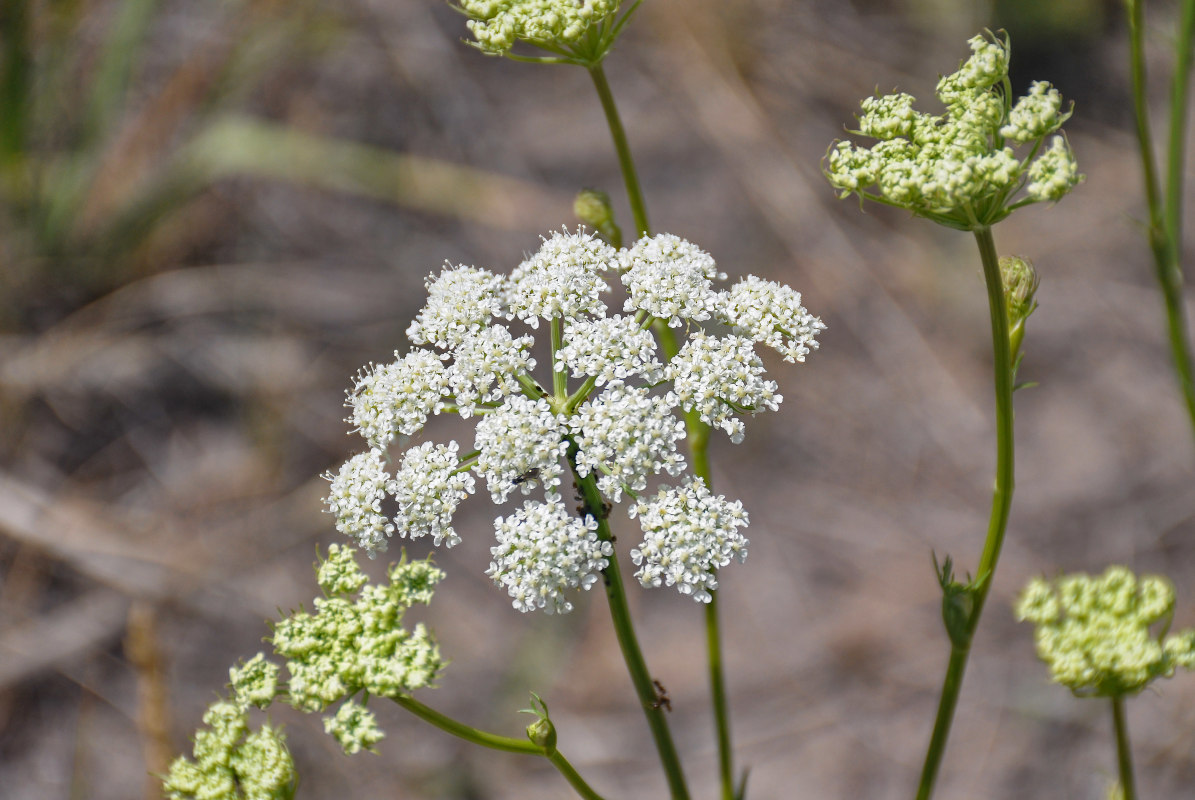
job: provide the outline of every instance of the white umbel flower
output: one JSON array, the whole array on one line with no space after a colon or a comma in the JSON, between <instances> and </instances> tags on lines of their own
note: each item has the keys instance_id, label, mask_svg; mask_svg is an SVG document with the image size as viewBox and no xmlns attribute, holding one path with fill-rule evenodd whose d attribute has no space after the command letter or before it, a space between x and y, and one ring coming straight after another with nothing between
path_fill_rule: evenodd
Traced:
<instances>
[{"instance_id":1,"label":"white umbel flower","mask_svg":"<svg viewBox=\"0 0 1195 800\"><path fill-rule=\"evenodd\" d=\"M646 389L628 387L614 382L605 392L581 406L570 420L579 450L577 457L577 472L582 477L596 471L599 490L614 502L620 502L624 486L635 492L644 491L648 478L662 471L674 476L684 470L686 459L677 451L676 442L685 436L684 423L671 413L678 403L675 395L651 396Z\"/></svg>"},{"instance_id":2,"label":"white umbel flower","mask_svg":"<svg viewBox=\"0 0 1195 800\"><path fill-rule=\"evenodd\" d=\"M618 0L461 0L460 8L472 18L466 23L482 50L491 54L504 54L520 39L539 45L557 47L574 42L581 37L592 23L600 20L618 8Z\"/></svg>"},{"instance_id":3,"label":"white umbel flower","mask_svg":"<svg viewBox=\"0 0 1195 800\"><path fill-rule=\"evenodd\" d=\"M497 546L491 548L492 560L487 573L496 584L506 588L516 610L527 612L539 608L548 613L568 613L573 607L564 594L566 590L579 588L587 590L595 583L613 555L613 548L610 542L599 539L596 532L599 523L589 514L583 520L571 517L561 504L526 501L523 507L506 518L500 517L495 521Z\"/></svg>"},{"instance_id":4,"label":"white umbel flower","mask_svg":"<svg viewBox=\"0 0 1195 800\"><path fill-rule=\"evenodd\" d=\"M453 547L461 541L452 526L452 518L460 503L475 490L475 479L468 471L460 470L457 443L453 441L444 446L428 442L407 450L402 465L387 488L397 501L399 509L394 519L394 526L401 535L412 539L431 534L435 546Z\"/></svg>"},{"instance_id":5,"label":"white umbel flower","mask_svg":"<svg viewBox=\"0 0 1195 800\"><path fill-rule=\"evenodd\" d=\"M479 331L495 316L501 312L501 294L503 279L483 269L463 265L455 267L446 266L439 276L430 275L425 284L428 291L428 301L405 332L411 342L418 345L432 345L444 349L456 346L468 336Z\"/></svg>"},{"instance_id":6,"label":"white umbel flower","mask_svg":"<svg viewBox=\"0 0 1195 800\"><path fill-rule=\"evenodd\" d=\"M706 424L723 429L736 444L744 439L744 424L738 413L756 414L766 410L776 410L783 397L776 393L778 386L775 382L763 379L765 370L749 339L734 335L722 338L697 330L666 367L666 378L673 381L674 389L682 407L687 411L695 410Z\"/></svg>"},{"instance_id":7,"label":"white umbel flower","mask_svg":"<svg viewBox=\"0 0 1195 800\"><path fill-rule=\"evenodd\" d=\"M569 320L564 329L564 346L557 351L555 369L559 372L568 369L575 376L594 376L599 386L611 381L638 376L648 383L657 383L662 378L662 366L656 357L655 340L650 331L644 329L631 317L618 315L608 318Z\"/></svg>"},{"instance_id":8,"label":"white umbel flower","mask_svg":"<svg viewBox=\"0 0 1195 800\"><path fill-rule=\"evenodd\" d=\"M513 338L508 329L500 325L494 325L466 335L452 350L453 362L448 369L448 382L462 418L472 417L474 403L498 401L520 389L515 375L533 370L536 362L529 354L534 341L530 335Z\"/></svg>"},{"instance_id":9,"label":"white umbel flower","mask_svg":"<svg viewBox=\"0 0 1195 800\"><path fill-rule=\"evenodd\" d=\"M644 533L643 544L631 551L632 562L640 568L634 575L644 587L676 586L679 592L706 604L712 600L711 592L718 587L715 571L737 558L741 563L746 559L749 542L737 529L748 526L748 517L740 501L729 501L723 496L713 496L701 478L693 477L679 487L662 487L653 499L638 502L632 509L632 515L637 515Z\"/></svg>"},{"instance_id":10,"label":"white umbel flower","mask_svg":"<svg viewBox=\"0 0 1195 800\"><path fill-rule=\"evenodd\" d=\"M788 363L803 362L810 351L818 347L816 336L826 327L822 321L808 312L801 304L801 294L786 285L749 275L721 296L720 309L725 322L733 328L735 333L746 336L779 352Z\"/></svg>"},{"instance_id":11,"label":"white umbel flower","mask_svg":"<svg viewBox=\"0 0 1195 800\"><path fill-rule=\"evenodd\" d=\"M679 327L685 320L700 321L709 319L717 301L711 283L713 279L724 280L727 275L719 272L712 256L686 240L671 234L660 234L654 237L645 237L618 254L624 272L621 278L630 295L623 308L627 311L643 310L655 317L666 320L671 327Z\"/></svg>"},{"instance_id":12,"label":"white umbel flower","mask_svg":"<svg viewBox=\"0 0 1195 800\"><path fill-rule=\"evenodd\" d=\"M436 352L414 348L405 356L390 364L378 366L371 364L359 373L347 404L352 410L347 422L352 423L373 448L384 450L398 434L411 435L421 430L430 413L440 413L448 382L447 370Z\"/></svg>"},{"instance_id":13,"label":"white umbel flower","mask_svg":"<svg viewBox=\"0 0 1195 800\"><path fill-rule=\"evenodd\" d=\"M532 400L520 395L513 395L499 408L483 416L476 427L475 448L480 451L475 470L485 478L494 504L503 503L517 485L525 495L536 485L541 483L550 491L560 483L561 461L567 451L566 433L567 425L564 417L554 414L546 400Z\"/></svg>"},{"instance_id":14,"label":"white umbel flower","mask_svg":"<svg viewBox=\"0 0 1195 800\"><path fill-rule=\"evenodd\" d=\"M507 304L511 315L516 316L533 328L537 328L539 319L574 318L581 314L604 315L606 308L600 297L600 292L607 292L611 289L602 277L603 272L615 266L616 251L602 240L580 229L577 233L558 232L543 241L541 248L513 271L508 285Z\"/></svg>"},{"instance_id":15,"label":"white umbel flower","mask_svg":"<svg viewBox=\"0 0 1195 800\"><path fill-rule=\"evenodd\" d=\"M330 494L326 499L327 510L336 517L336 530L356 541L359 547L372 556L377 552L386 550L388 537L394 532L394 527L382 512L381 504L385 498L389 476L385 471L380 450L374 449L357 455L346 461L334 477L330 472L323 476L331 482Z\"/></svg>"}]
</instances>

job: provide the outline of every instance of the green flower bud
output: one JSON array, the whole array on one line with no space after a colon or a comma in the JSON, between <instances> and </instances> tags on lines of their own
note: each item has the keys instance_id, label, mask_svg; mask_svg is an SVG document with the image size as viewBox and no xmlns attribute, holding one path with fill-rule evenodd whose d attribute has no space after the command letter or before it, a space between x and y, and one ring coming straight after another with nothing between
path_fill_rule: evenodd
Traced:
<instances>
[{"instance_id":1,"label":"green flower bud","mask_svg":"<svg viewBox=\"0 0 1195 800\"><path fill-rule=\"evenodd\" d=\"M1039 285L1040 279L1031 262L1019 256L1000 258L999 263L1010 325L1015 325L1029 316L1036 306L1034 296Z\"/></svg>"},{"instance_id":2,"label":"green flower bud","mask_svg":"<svg viewBox=\"0 0 1195 800\"><path fill-rule=\"evenodd\" d=\"M550 755L556 751L557 736L554 724L546 717L542 717L527 726L526 731L529 740L539 747L543 748L546 754Z\"/></svg>"},{"instance_id":3,"label":"green flower bud","mask_svg":"<svg viewBox=\"0 0 1195 800\"><path fill-rule=\"evenodd\" d=\"M614 219L614 214L609 197L606 193L599 190L589 188L580 190L574 201L574 213L578 220L598 231L606 241L614 247L621 247L622 236L621 231Z\"/></svg>"}]
</instances>

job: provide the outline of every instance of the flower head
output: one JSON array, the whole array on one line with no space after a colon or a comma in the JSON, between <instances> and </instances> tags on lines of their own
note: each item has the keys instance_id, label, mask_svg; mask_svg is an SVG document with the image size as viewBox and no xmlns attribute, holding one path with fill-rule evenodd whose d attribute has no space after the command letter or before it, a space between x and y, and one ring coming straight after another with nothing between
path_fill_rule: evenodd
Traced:
<instances>
[{"instance_id":1,"label":"flower head","mask_svg":"<svg viewBox=\"0 0 1195 800\"><path fill-rule=\"evenodd\" d=\"M583 477L595 471L599 490L616 503L620 501L625 487L634 492L644 491L649 477L663 471L675 476L686 467L684 457L677 451L676 442L685 436L684 424L672 413L678 402L675 395L651 396L647 389L626 387L620 383L614 383L604 392L581 407L570 421L578 448L576 459L578 475Z\"/></svg>"},{"instance_id":2,"label":"flower head","mask_svg":"<svg viewBox=\"0 0 1195 800\"><path fill-rule=\"evenodd\" d=\"M607 567L614 550L610 542L599 539L596 532L598 525L591 515L580 519L571 516L559 502L543 503L527 500L521 509L507 517L500 517L495 521L497 546L491 548L492 560L487 573L498 586L505 587L517 610L525 612L538 608L550 613L568 613L573 607L564 594L566 590L578 588L588 590L599 578L599 573Z\"/></svg>"},{"instance_id":3,"label":"flower head","mask_svg":"<svg viewBox=\"0 0 1195 800\"><path fill-rule=\"evenodd\" d=\"M749 275L723 294L719 306L719 316L738 333L781 353L786 361L792 363L804 361L807 354L819 346L815 337L827 326L801 306L801 294L784 285Z\"/></svg>"},{"instance_id":4,"label":"flower head","mask_svg":"<svg viewBox=\"0 0 1195 800\"><path fill-rule=\"evenodd\" d=\"M389 477L384 468L380 451L375 449L354 456L344 463L336 476L329 473L323 476L331 482L331 491L326 500L328 511L336 516L336 530L355 540L360 547L371 554L386 550L388 537L393 533L394 527L382 512L381 504L385 498Z\"/></svg>"},{"instance_id":5,"label":"flower head","mask_svg":"<svg viewBox=\"0 0 1195 800\"><path fill-rule=\"evenodd\" d=\"M625 304L625 311L642 310L657 318L668 320L670 326L679 327L685 320L700 321L709 319L716 304L716 296L711 283L713 279L724 280L726 275L718 271L715 261L709 254L687 241L671 234L660 234L654 237L645 237L618 255L623 269L622 280L630 295Z\"/></svg>"},{"instance_id":6,"label":"flower head","mask_svg":"<svg viewBox=\"0 0 1195 800\"><path fill-rule=\"evenodd\" d=\"M1071 114L1061 112L1062 96L1046 82L1034 82L1028 95L1011 106L1006 100L1009 53L1008 38L980 36L970 39L972 56L954 73L940 79L936 93L947 109L939 116L915 111L911 95L900 93L864 99L857 133L879 141L869 149L845 141L833 144L826 157L826 176L843 197L852 194L898 206L950 227L968 230L993 224L1027 202L1059 199L1081 180L1069 149L1057 143L1034 161L1029 160L1047 136L1056 131ZM1033 145L1029 155L1019 156L1012 146ZM1024 201L1015 198L1024 189Z\"/></svg>"},{"instance_id":7,"label":"flower head","mask_svg":"<svg viewBox=\"0 0 1195 800\"><path fill-rule=\"evenodd\" d=\"M375 449L384 450L398 434L411 435L421 430L430 414L437 414L442 410L449 379L441 357L431 351L415 349L393 363L381 366L370 365L359 374L347 404L352 410L348 420Z\"/></svg>"},{"instance_id":8,"label":"flower head","mask_svg":"<svg viewBox=\"0 0 1195 800\"><path fill-rule=\"evenodd\" d=\"M398 502L399 510L394 520L395 527L401 535L413 538L431 535L436 546L453 547L461 541L450 523L458 505L475 490L475 480L466 468L462 468L458 457L459 445L454 441L445 446L429 442L409 449L405 454L402 465L387 488Z\"/></svg>"},{"instance_id":9,"label":"flower head","mask_svg":"<svg viewBox=\"0 0 1195 800\"><path fill-rule=\"evenodd\" d=\"M467 24L476 39L479 48L490 54L502 54L510 50L517 40L524 40L537 45L565 45L576 42L592 24L599 21L617 9L619 0L460 0L460 7L470 18Z\"/></svg>"},{"instance_id":10,"label":"flower head","mask_svg":"<svg viewBox=\"0 0 1195 800\"><path fill-rule=\"evenodd\" d=\"M163 783L163 790L171 800L201 800L205 798L220 798L228 800L289 800L296 786L294 765L280 730L267 724L257 731L251 731L247 718L247 708L221 699L211 705L203 718L204 726L194 736L193 760L181 755L172 763Z\"/></svg>"},{"instance_id":11,"label":"flower head","mask_svg":"<svg viewBox=\"0 0 1195 800\"><path fill-rule=\"evenodd\" d=\"M606 308L599 295L610 290L601 274L615 265L616 251L600 239L584 231L571 234L565 231L556 233L544 240L539 250L516 268L511 275L507 301L510 312L533 328L538 327L538 319L574 318L582 314L604 315Z\"/></svg>"},{"instance_id":12,"label":"flower head","mask_svg":"<svg viewBox=\"0 0 1195 800\"><path fill-rule=\"evenodd\" d=\"M666 377L673 382L676 395L685 411L696 411L707 425L724 429L735 443L743 441L745 427L739 413L757 414L765 410L776 410L783 397L776 393L778 386L775 382L763 379L765 369L759 357L754 351L751 340L740 336L715 337L699 331L695 332L666 367Z\"/></svg>"},{"instance_id":13,"label":"flower head","mask_svg":"<svg viewBox=\"0 0 1195 800\"><path fill-rule=\"evenodd\" d=\"M1137 577L1125 567L1112 566L1099 578L1080 573L1065 576L1053 582L1036 577L1025 587L1016 605L1018 619L1034 622L1038 656L1049 665L1053 680L1071 689L1075 694L1114 697L1135 694L1156 677L1173 675L1176 666L1195 668L1195 629L1168 636L1150 634L1150 627L1169 619L1174 607L1174 590L1165 578L1154 576Z\"/></svg>"},{"instance_id":14,"label":"flower head","mask_svg":"<svg viewBox=\"0 0 1195 800\"><path fill-rule=\"evenodd\" d=\"M716 570L737 558L740 562L746 560L748 541L737 529L748 525L748 517L740 501L728 501L723 495L713 496L701 478L693 477L678 487L663 487L650 501L640 501L633 507L644 533L644 541L630 553L634 564L640 568L635 575L643 586L675 585L681 594L690 595L699 602L710 602L717 585Z\"/></svg>"},{"instance_id":15,"label":"flower head","mask_svg":"<svg viewBox=\"0 0 1195 800\"><path fill-rule=\"evenodd\" d=\"M439 276L429 276L426 282L428 300L406 331L409 340L416 345L433 345L442 349L457 346L468 336L480 332L492 318L501 313L501 295L502 279L486 270L461 265L457 267L446 266Z\"/></svg>"},{"instance_id":16,"label":"flower head","mask_svg":"<svg viewBox=\"0 0 1195 800\"><path fill-rule=\"evenodd\" d=\"M517 485L525 495L535 486L542 483L549 491L560 483L561 461L568 449L564 437L568 429L565 418L553 412L548 402L542 398L534 401L522 396L512 396L503 406L482 418L476 429L475 446L480 452L476 465L477 472L484 477L494 502L502 504Z\"/></svg>"}]
</instances>

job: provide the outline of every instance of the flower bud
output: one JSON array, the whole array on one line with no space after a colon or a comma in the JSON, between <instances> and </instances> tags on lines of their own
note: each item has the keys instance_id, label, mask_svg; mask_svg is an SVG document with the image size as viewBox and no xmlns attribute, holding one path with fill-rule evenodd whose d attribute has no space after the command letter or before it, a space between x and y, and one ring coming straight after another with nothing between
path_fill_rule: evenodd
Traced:
<instances>
[{"instance_id":1,"label":"flower bud","mask_svg":"<svg viewBox=\"0 0 1195 800\"><path fill-rule=\"evenodd\" d=\"M1033 266L1028 260L1018 256L1000 258L999 263L1010 325L1014 326L1029 316L1036 306L1034 295L1040 283L1040 279Z\"/></svg>"},{"instance_id":2,"label":"flower bud","mask_svg":"<svg viewBox=\"0 0 1195 800\"><path fill-rule=\"evenodd\" d=\"M546 717L541 717L527 726L526 731L529 740L535 745L544 749L546 755L551 755L556 749L557 735L553 723Z\"/></svg>"},{"instance_id":3,"label":"flower bud","mask_svg":"<svg viewBox=\"0 0 1195 800\"><path fill-rule=\"evenodd\" d=\"M606 193L595 189L582 189L577 195L574 201L574 213L578 220L598 231L607 242L616 248L621 247L621 231L614 219L614 214L609 197Z\"/></svg>"}]
</instances>

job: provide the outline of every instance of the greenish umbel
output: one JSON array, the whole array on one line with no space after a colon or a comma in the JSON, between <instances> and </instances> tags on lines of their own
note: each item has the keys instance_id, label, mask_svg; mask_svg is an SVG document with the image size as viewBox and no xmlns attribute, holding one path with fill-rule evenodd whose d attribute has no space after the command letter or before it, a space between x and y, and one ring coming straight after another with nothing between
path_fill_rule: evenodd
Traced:
<instances>
[{"instance_id":1,"label":"greenish umbel","mask_svg":"<svg viewBox=\"0 0 1195 800\"><path fill-rule=\"evenodd\" d=\"M1052 680L1070 689L1077 697L1103 697L1111 701L1119 764L1121 797L1130 800L1136 797L1123 699L1138 693L1158 677L1172 677L1178 667L1195 670L1195 628L1168 635L1175 604L1174 588L1165 577L1149 575L1138 578L1124 566L1111 566L1098 578L1081 573L1066 575L1052 581L1034 577L1021 593L1014 610L1019 620L1034 623L1037 655L1050 667Z\"/></svg>"},{"instance_id":2,"label":"greenish umbel","mask_svg":"<svg viewBox=\"0 0 1195 800\"><path fill-rule=\"evenodd\" d=\"M968 40L972 54L957 71L938 80L936 94L946 110L937 115L915 110L915 97L902 92L863 99L855 133L876 141L868 147L844 140L832 143L824 160L825 176L844 198L849 196L902 209L942 225L974 234L982 263L992 331L997 443L995 485L988 527L975 579L956 581L948 558L937 570L943 594L943 618L952 648L916 797L921 800L931 797L947 742L970 651L998 561L1009 516L1014 483L1013 391L1027 316L1035 309L1036 273L1024 259L999 259L991 228L1019 208L1041 202L1059 200L1082 180L1069 144L1059 130L1071 114L1058 91L1046 81L1033 82L1028 93L1014 102L1009 73L1010 48L1008 36L987 33Z\"/></svg>"}]
</instances>

